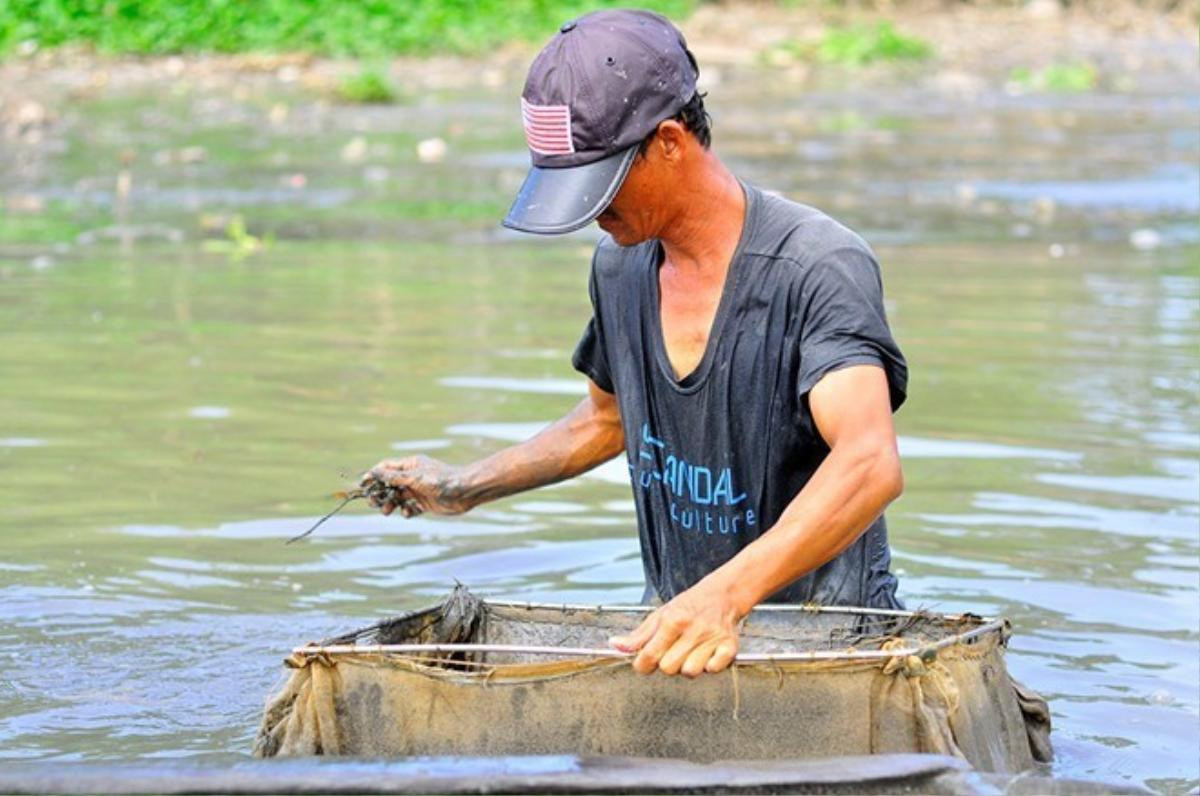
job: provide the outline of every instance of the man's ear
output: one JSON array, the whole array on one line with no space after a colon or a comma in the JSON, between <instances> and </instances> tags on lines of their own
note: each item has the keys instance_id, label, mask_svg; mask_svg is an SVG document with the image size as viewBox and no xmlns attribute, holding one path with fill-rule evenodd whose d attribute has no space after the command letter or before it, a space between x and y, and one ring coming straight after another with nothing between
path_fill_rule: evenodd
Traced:
<instances>
[{"instance_id":1,"label":"man's ear","mask_svg":"<svg viewBox=\"0 0 1200 796\"><path fill-rule=\"evenodd\" d=\"M687 142L687 138L690 134L686 128L677 120L669 119L660 123L657 129L657 135L654 141L654 145L659 148L659 152L665 161L672 163L678 162L683 156Z\"/></svg>"}]
</instances>

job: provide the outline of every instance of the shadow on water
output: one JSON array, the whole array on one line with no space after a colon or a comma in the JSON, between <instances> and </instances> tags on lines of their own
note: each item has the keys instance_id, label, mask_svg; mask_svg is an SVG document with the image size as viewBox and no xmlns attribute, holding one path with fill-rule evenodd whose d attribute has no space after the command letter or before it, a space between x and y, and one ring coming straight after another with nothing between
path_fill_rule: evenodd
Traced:
<instances>
[{"instance_id":1,"label":"shadow on water","mask_svg":"<svg viewBox=\"0 0 1200 796\"><path fill-rule=\"evenodd\" d=\"M329 494L380 458L423 452L462 462L534 433L585 394L568 358L587 315L586 274L594 230L554 241L531 241L496 229L525 164L509 85L496 95L448 95L432 106L354 112L291 96L293 123L271 123L268 102L189 93L82 100L55 131L61 145L0 189L39 210L0 219L0 506L0 759L123 761L245 753L264 698L291 646L431 601L457 578L484 595L576 602L636 602L643 582L624 462L613 462L576 481L497 503L465 517L404 521L346 512L301 545L281 543L332 506ZM1200 298L1194 89L1045 98L984 91L971 115L927 85L897 86L893 92L771 90L749 74L714 88L719 151L745 178L828 210L874 241L884 264L891 320L913 368L911 399L899 416L908 492L889 512L897 571L908 606L1005 614L1015 621L1010 668L1052 699L1058 775L1116 780L1180 792L1196 785L1200 734L1197 348ZM112 218L121 150L137 146L124 232ZM460 158L422 163L415 144L440 135Z\"/></svg>"}]
</instances>

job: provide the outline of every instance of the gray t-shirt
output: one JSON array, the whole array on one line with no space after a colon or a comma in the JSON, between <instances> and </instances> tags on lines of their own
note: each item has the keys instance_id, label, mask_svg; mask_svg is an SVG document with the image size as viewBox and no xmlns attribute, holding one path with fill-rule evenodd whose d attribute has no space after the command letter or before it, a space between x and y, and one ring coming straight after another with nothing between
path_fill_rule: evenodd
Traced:
<instances>
[{"instance_id":1,"label":"gray t-shirt","mask_svg":"<svg viewBox=\"0 0 1200 796\"><path fill-rule=\"evenodd\" d=\"M905 399L907 367L886 322L879 266L864 240L823 213L743 184L747 200L745 220L701 362L682 380L675 379L660 330L658 272L663 252L657 239L622 248L606 236L593 256L590 290L594 313L573 356L574 367L617 398L625 437L648 593L667 601L696 583L770 528L829 453L809 412L807 393L825 373L853 364L874 363L886 370L894 411ZM771 601L897 608L896 580L889 570L890 558L885 521L881 516L857 541L831 561L772 596Z\"/></svg>"}]
</instances>

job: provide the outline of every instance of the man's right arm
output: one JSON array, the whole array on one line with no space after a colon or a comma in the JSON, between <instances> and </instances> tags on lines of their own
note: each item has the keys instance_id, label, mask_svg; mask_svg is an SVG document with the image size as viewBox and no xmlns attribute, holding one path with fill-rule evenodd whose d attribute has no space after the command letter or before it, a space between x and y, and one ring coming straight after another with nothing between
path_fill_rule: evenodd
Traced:
<instances>
[{"instance_id":1,"label":"man's right arm","mask_svg":"<svg viewBox=\"0 0 1200 796\"><path fill-rule=\"evenodd\" d=\"M624 437L615 395L605 391L589 380L589 394L570 412L525 442L504 449L484 459L465 466L455 466L424 456L382 461L369 471L363 480L374 479L398 488L401 494L401 502L377 505L386 516L399 508L406 518L426 512L448 515L462 513L486 502L577 476L614 457L624 449Z\"/></svg>"}]
</instances>

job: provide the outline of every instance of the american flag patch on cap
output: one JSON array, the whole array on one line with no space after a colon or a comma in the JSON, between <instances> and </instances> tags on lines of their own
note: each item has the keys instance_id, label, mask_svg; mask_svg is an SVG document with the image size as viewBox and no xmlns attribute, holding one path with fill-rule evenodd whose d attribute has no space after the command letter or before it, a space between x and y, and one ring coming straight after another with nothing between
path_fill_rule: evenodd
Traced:
<instances>
[{"instance_id":1,"label":"american flag patch on cap","mask_svg":"<svg viewBox=\"0 0 1200 796\"><path fill-rule=\"evenodd\" d=\"M537 105L527 102L522 96L521 105L524 129L529 149L543 155L560 155L575 153L571 132L570 108L566 105Z\"/></svg>"}]
</instances>

